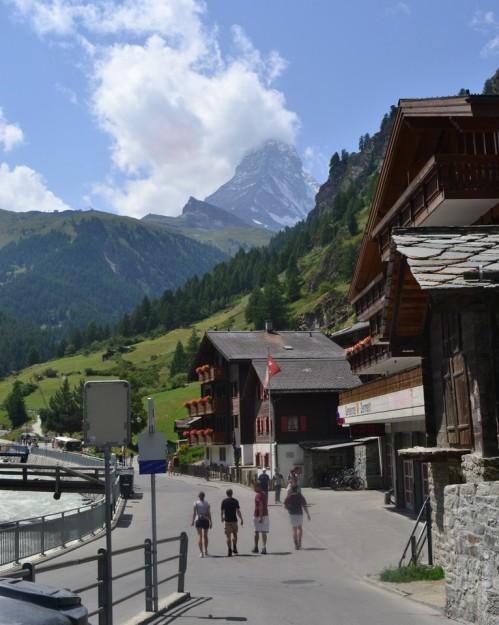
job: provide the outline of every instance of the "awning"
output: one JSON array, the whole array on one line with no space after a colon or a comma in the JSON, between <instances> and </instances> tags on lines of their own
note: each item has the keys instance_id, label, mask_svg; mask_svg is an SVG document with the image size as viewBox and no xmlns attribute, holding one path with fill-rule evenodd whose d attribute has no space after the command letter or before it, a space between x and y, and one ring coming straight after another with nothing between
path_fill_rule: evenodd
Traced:
<instances>
[{"instance_id":1,"label":"awning","mask_svg":"<svg viewBox=\"0 0 499 625\"><path fill-rule=\"evenodd\" d=\"M324 452L331 451L342 448L354 447L357 446L362 445L368 442L378 440L378 437L364 437L366 438L361 438L344 442L345 443L339 443L328 445L324 445L316 447L308 449L313 452Z\"/></svg>"}]
</instances>

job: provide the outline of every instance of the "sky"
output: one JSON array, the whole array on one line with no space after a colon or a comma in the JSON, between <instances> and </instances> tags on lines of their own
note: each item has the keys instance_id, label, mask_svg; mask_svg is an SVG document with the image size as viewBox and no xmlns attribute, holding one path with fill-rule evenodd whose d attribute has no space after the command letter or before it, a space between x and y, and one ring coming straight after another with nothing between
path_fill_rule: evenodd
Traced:
<instances>
[{"instance_id":1,"label":"sky","mask_svg":"<svg viewBox=\"0 0 499 625\"><path fill-rule=\"evenodd\" d=\"M149 212L177 216L190 195L203 199L231 177L243 154L272 138L294 143L306 167L321 184L326 179L329 159L336 150L356 151L360 135L376 132L384 113L401 98L453 95L463 87L480 94L485 80L499 68L499 5L489 0L143 0L0 0L0 209L19 211L85 210L93 208L139 218Z\"/></svg>"}]
</instances>

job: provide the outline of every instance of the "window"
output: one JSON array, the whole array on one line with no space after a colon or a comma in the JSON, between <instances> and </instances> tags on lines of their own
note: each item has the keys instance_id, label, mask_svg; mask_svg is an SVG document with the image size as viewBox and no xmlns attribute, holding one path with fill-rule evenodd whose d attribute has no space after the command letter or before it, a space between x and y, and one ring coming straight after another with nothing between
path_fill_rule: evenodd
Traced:
<instances>
[{"instance_id":1,"label":"window","mask_svg":"<svg viewBox=\"0 0 499 625\"><path fill-rule=\"evenodd\" d=\"M219 459L221 462L225 462L226 460L226 451L225 447L220 447L219 450Z\"/></svg>"},{"instance_id":2,"label":"window","mask_svg":"<svg viewBox=\"0 0 499 625\"><path fill-rule=\"evenodd\" d=\"M261 468L262 464L262 462L261 453L257 452L255 456L255 465L259 468Z\"/></svg>"},{"instance_id":3,"label":"window","mask_svg":"<svg viewBox=\"0 0 499 625\"><path fill-rule=\"evenodd\" d=\"M233 381L231 385L231 389L232 397L235 398L239 396L239 390L238 383L237 381Z\"/></svg>"},{"instance_id":4,"label":"window","mask_svg":"<svg viewBox=\"0 0 499 625\"><path fill-rule=\"evenodd\" d=\"M234 415L233 418L234 428L237 429L239 428L239 417L238 415Z\"/></svg>"},{"instance_id":5,"label":"window","mask_svg":"<svg viewBox=\"0 0 499 625\"><path fill-rule=\"evenodd\" d=\"M265 453L264 456L264 466L265 468L269 468L270 466L269 457L269 453Z\"/></svg>"},{"instance_id":6,"label":"window","mask_svg":"<svg viewBox=\"0 0 499 625\"><path fill-rule=\"evenodd\" d=\"M299 417L297 416L281 417L281 432L307 432L307 416L303 415Z\"/></svg>"}]
</instances>

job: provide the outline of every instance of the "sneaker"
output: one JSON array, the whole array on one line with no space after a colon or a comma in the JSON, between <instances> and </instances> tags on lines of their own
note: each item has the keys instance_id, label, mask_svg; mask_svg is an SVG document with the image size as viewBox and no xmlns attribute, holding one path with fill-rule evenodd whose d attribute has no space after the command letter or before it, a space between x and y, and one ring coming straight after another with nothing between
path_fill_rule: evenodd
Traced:
<instances>
[{"instance_id":1,"label":"sneaker","mask_svg":"<svg viewBox=\"0 0 499 625\"><path fill-rule=\"evenodd\" d=\"M259 552L259 551L258 547L254 547L252 551L252 553L254 553L258 554Z\"/></svg>"},{"instance_id":2,"label":"sneaker","mask_svg":"<svg viewBox=\"0 0 499 625\"><path fill-rule=\"evenodd\" d=\"M207 551L206 551L204 555L206 556L204 557L209 557L209 555Z\"/></svg>"},{"instance_id":3,"label":"sneaker","mask_svg":"<svg viewBox=\"0 0 499 625\"><path fill-rule=\"evenodd\" d=\"M202 553L200 553L199 556L200 558L204 558L204 554Z\"/></svg>"},{"instance_id":4,"label":"sneaker","mask_svg":"<svg viewBox=\"0 0 499 625\"><path fill-rule=\"evenodd\" d=\"M232 552L231 548L228 549L228 553L227 555L228 557L232 557Z\"/></svg>"},{"instance_id":5,"label":"sneaker","mask_svg":"<svg viewBox=\"0 0 499 625\"><path fill-rule=\"evenodd\" d=\"M233 545L232 550L233 554L238 555L237 545Z\"/></svg>"},{"instance_id":6,"label":"sneaker","mask_svg":"<svg viewBox=\"0 0 499 625\"><path fill-rule=\"evenodd\" d=\"M267 554L267 551L265 547L263 549L262 547L261 554Z\"/></svg>"}]
</instances>

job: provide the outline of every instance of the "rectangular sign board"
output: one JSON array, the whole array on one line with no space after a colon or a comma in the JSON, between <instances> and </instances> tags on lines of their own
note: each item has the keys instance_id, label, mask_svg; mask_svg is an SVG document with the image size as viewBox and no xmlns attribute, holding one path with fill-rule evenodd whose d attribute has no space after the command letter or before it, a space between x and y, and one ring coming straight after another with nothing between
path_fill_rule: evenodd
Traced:
<instances>
[{"instance_id":1,"label":"rectangular sign board","mask_svg":"<svg viewBox=\"0 0 499 625\"><path fill-rule=\"evenodd\" d=\"M85 444L99 447L103 447L107 445L118 446L128 445L130 438L130 384L124 380L106 381L87 381L84 386L84 406L83 429Z\"/></svg>"},{"instance_id":2,"label":"rectangular sign board","mask_svg":"<svg viewBox=\"0 0 499 625\"><path fill-rule=\"evenodd\" d=\"M139 474L145 474L166 473L166 441L164 432L143 432L138 436L139 460Z\"/></svg>"}]
</instances>

